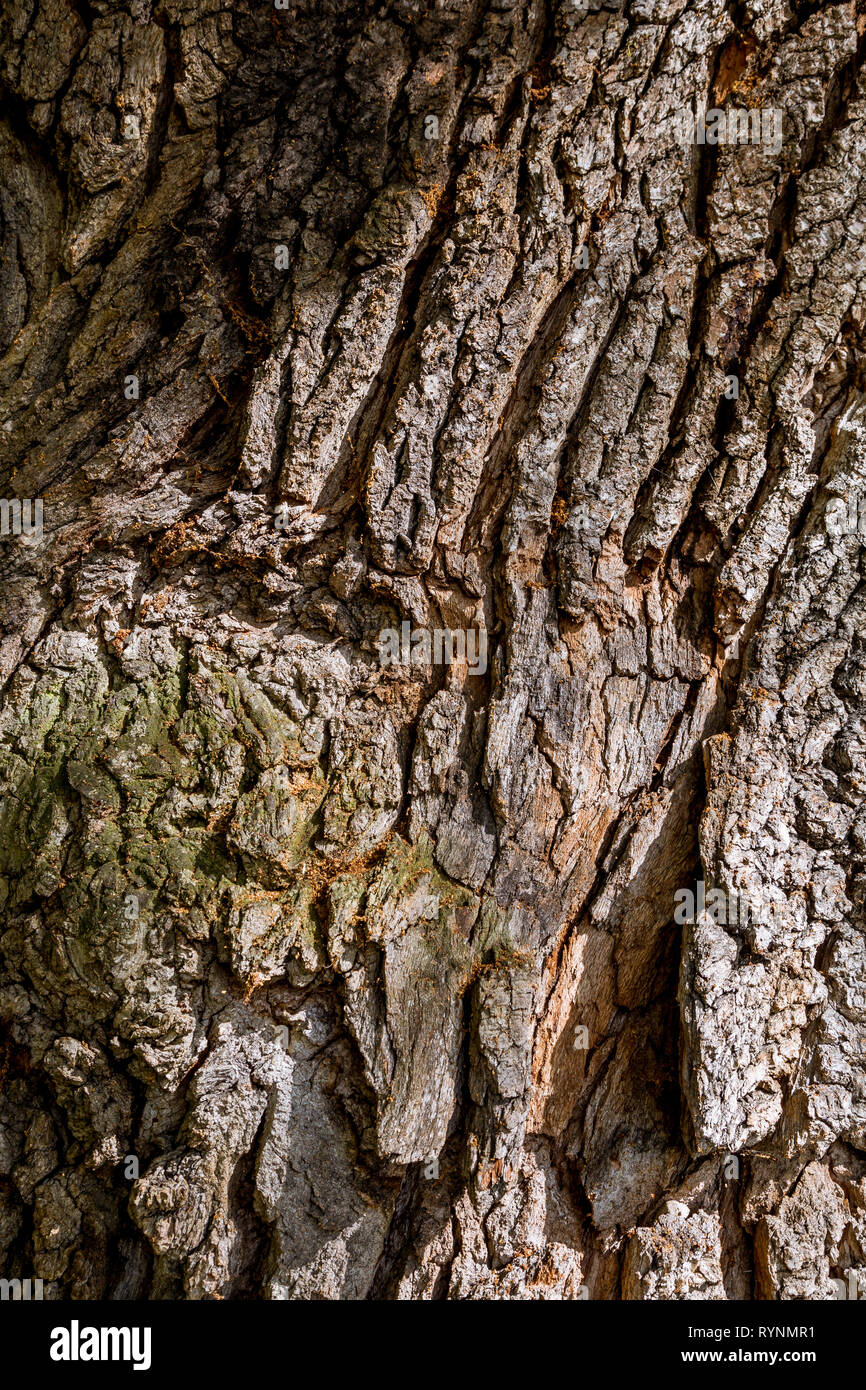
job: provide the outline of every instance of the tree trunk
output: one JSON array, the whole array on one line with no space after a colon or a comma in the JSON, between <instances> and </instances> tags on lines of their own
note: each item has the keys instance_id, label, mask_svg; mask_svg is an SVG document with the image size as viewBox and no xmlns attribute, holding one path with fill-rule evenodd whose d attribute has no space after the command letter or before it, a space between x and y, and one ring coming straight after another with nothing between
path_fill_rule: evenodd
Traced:
<instances>
[{"instance_id":1,"label":"tree trunk","mask_svg":"<svg viewBox=\"0 0 866 1390\"><path fill-rule=\"evenodd\" d=\"M760 0L351 0L92 2L9 0L0 30L0 480L2 507L1 933L0 1273L41 1279L52 1298L831 1299L866 1274L866 771L863 538L866 527L866 411L864 407L864 21L852 5Z\"/></svg>"}]
</instances>

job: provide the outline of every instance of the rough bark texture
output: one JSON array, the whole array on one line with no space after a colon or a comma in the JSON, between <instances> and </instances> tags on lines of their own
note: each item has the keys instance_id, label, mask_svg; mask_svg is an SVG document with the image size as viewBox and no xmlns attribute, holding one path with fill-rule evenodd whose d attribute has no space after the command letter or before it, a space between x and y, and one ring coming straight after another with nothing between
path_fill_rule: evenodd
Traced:
<instances>
[{"instance_id":1,"label":"rough bark texture","mask_svg":"<svg viewBox=\"0 0 866 1390\"><path fill-rule=\"evenodd\" d=\"M264 0L5 0L0 28L0 484L7 499L43 499L44 537L0 539L0 910L0 1274L42 1277L47 1298L825 1299L866 1267L866 758L863 552L855 505L866 492L864 381L865 23L851 4L748 0L296 0L284 11ZM686 106L781 111L784 138L758 144L683 144L676 120ZM486 631L489 661L385 665L377 637L405 622L414 630ZM675 915L676 894L697 884L771 905L748 921Z\"/></svg>"}]
</instances>

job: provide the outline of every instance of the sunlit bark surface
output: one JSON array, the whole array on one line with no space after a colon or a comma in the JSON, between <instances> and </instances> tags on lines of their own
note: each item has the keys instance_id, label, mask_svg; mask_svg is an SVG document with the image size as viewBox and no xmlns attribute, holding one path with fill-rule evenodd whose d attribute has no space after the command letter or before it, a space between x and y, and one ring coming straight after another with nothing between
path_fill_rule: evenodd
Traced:
<instances>
[{"instance_id":1,"label":"sunlit bark surface","mask_svg":"<svg viewBox=\"0 0 866 1390\"><path fill-rule=\"evenodd\" d=\"M863 549L866 530L864 20L851 4L702 0L380 0L239 1L226 9L214 0L6 0L0 27L0 516L0 1275L40 1278L53 1299L831 1299L866 1270L866 768Z\"/></svg>"}]
</instances>

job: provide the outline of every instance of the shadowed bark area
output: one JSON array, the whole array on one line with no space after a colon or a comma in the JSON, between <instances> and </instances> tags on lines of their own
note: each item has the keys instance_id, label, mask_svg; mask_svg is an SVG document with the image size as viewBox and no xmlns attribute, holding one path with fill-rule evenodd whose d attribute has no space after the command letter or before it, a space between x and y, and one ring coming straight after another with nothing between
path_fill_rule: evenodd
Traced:
<instances>
[{"instance_id":1,"label":"shadowed bark area","mask_svg":"<svg viewBox=\"0 0 866 1390\"><path fill-rule=\"evenodd\" d=\"M159 0L6 0L0 24L0 1068L0 1274L41 1278L53 1299L829 1299L866 1273L866 696L864 284L866 280L866 19L850 4L752 0L355 0Z\"/></svg>"}]
</instances>

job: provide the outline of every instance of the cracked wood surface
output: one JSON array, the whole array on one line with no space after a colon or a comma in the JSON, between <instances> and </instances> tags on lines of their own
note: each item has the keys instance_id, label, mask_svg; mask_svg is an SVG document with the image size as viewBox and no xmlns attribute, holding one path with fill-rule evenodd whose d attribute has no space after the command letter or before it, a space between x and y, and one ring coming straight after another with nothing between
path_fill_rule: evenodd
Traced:
<instances>
[{"instance_id":1,"label":"cracked wood surface","mask_svg":"<svg viewBox=\"0 0 866 1390\"><path fill-rule=\"evenodd\" d=\"M483 1299L827 1299L866 1270L866 661L861 544L865 533L866 17L852 4L741 0L294 0L290 2L7 0L0 22L0 481L6 498L42 500L44 535L0 537L0 1245L3 1276L40 1277L48 1298ZM384 663L379 635L406 630L485 633L487 661ZM779 112L778 142L683 143L684 110ZM698 885L759 907L740 916L675 911L677 895Z\"/></svg>"}]
</instances>

